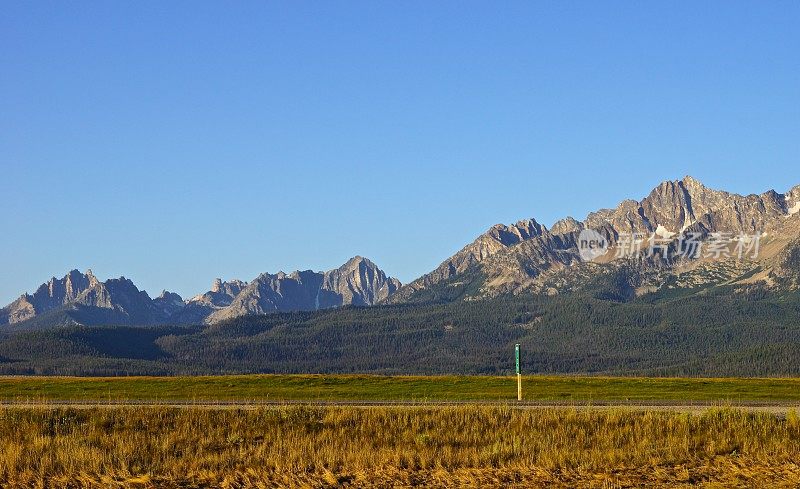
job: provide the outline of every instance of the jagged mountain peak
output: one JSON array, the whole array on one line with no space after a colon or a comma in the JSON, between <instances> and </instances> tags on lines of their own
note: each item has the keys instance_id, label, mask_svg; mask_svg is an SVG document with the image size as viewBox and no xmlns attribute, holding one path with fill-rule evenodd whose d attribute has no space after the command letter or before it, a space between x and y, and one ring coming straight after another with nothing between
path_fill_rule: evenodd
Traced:
<instances>
[{"instance_id":1,"label":"jagged mountain peak","mask_svg":"<svg viewBox=\"0 0 800 489\"><path fill-rule=\"evenodd\" d=\"M338 270L353 270L357 269L361 267L365 267L371 269L378 269L377 265L369 259L359 255L356 255L343 264Z\"/></svg>"},{"instance_id":2,"label":"jagged mountain peak","mask_svg":"<svg viewBox=\"0 0 800 489\"><path fill-rule=\"evenodd\" d=\"M209 292L214 293L231 293L230 290L232 289L237 291L234 294L236 293L247 285L247 282L238 279L224 280L220 278L216 278L212 283L211 287Z\"/></svg>"},{"instance_id":3,"label":"jagged mountain peak","mask_svg":"<svg viewBox=\"0 0 800 489\"><path fill-rule=\"evenodd\" d=\"M555 222L549 230L551 234L556 235L561 235L578 232L584 228L583 224L572 217L568 215L567 217Z\"/></svg>"},{"instance_id":4,"label":"jagged mountain peak","mask_svg":"<svg viewBox=\"0 0 800 489\"><path fill-rule=\"evenodd\" d=\"M681 188L692 191L701 191L708 188L705 184L698 179L690 175L685 175L683 178L674 180L664 180L654 187L651 192L655 192L662 189Z\"/></svg>"},{"instance_id":5,"label":"jagged mountain peak","mask_svg":"<svg viewBox=\"0 0 800 489\"><path fill-rule=\"evenodd\" d=\"M85 274L89 282L89 286L91 287L96 285L100 282L98 278L94 275L91 269L89 267L86 272Z\"/></svg>"},{"instance_id":6,"label":"jagged mountain peak","mask_svg":"<svg viewBox=\"0 0 800 489\"><path fill-rule=\"evenodd\" d=\"M345 262L344 266L346 266L352 264L363 262L372 263L370 260L360 255L356 255L351 258Z\"/></svg>"},{"instance_id":7,"label":"jagged mountain peak","mask_svg":"<svg viewBox=\"0 0 800 489\"><path fill-rule=\"evenodd\" d=\"M157 298L153 299L153 303L163 316L171 318L184 309L186 305L182 298L179 294L163 290Z\"/></svg>"},{"instance_id":8,"label":"jagged mountain peak","mask_svg":"<svg viewBox=\"0 0 800 489\"><path fill-rule=\"evenodd\" d=\"M165 288L156 299L175 301L183 302L183 301L182 297L178 294L173 292L167 291Z\"/></svg>"},{"instance_id":9,"label":"jagged mountain peak","mask_svg":"<svg viewBox=\"0 0 800 489\"><path fill-rule=\"evenodd\" d=\"M84 274L75 269L69 272L61 279L54 278L43 284L32 294L24 294L17 300L0 310L0 324L19 323L51 311L60 311L70 319L66 322L85 324L129 324L134 323L145 324L158 323L166 318L159 314L147 293L138 289L131 280L123 277L102 282L89 270ZM64 316L56 320L64 324Z\"/></svg>"},{"instance_id":10,"label":"jagged mountain peak","mask_svg":"<svg viewBox=\"0 0 800 489\"><path fill-rule=\"evenodd\" d=\"M491 227L485 234L495 239L505 246L508 246L542 234L546 232L546 228L538 223L534 218L521 220L516 223L511 225L497 224Z\"/></svg>"},{"instance_id":11,"label":"jagged mountain peak","mask_svg":"<svg viewBox=\"0 0 800 489\"><path fill-rule=\"evenodd\" d=\"M690 175L686 175L681 179L681 183L687 188L694 189L705 188L705 185L699 180Z\"/></svg>"},{"instance_id":12,"label":"jagged mountain peak","mask_svg":"<svg viewBox=\"0 0 800 489\"><path fill-rule=\"evenodd\" d=\"M56 309L74 301L97 282L93 275L83 274L75 268L65 274L61 279L53 277L43 284L39 286L33 294L25 293L12 303L0 310L0 324L20 322L34 317L39 314Z\"/></svg>"}]
</instances>

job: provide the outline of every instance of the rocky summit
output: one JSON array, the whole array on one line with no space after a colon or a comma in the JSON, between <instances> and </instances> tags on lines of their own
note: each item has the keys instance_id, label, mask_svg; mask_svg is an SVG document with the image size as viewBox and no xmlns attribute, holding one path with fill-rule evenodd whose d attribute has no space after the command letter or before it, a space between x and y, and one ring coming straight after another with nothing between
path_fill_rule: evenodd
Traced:
<instances>
[{"instance_id":1,"label":"rocky summit","mask_svg":"<svg viewBox=\"0 0 800 489\"><path fill-rule=\"evenodd\" d=\"M25 294L0 310L0 324L31 325L38 327L71 324L95 325L106 324L112 325L187 324L213 323L243 315L285 311L303 311L350 305L368 306L387 299L401 287L400 282L388 276L369 260L357 255L339 268L327 272L297 271L292 273L262 274L251 282L214 280L210 290L185 301L177 294L165 290L153 300L145 291L140 291L131 280L122 277L101 282L88 270L85 274L74 269L61 279L53 278L41 286L32 294Z\"/></svg>"}]
</instances>

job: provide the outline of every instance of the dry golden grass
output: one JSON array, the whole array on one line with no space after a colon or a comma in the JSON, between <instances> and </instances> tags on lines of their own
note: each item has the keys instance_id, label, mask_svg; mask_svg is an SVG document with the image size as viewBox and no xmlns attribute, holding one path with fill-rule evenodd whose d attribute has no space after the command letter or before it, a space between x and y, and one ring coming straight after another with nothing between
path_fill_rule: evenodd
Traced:
<instances>
[{"instance_id":1,"label":"dry golden grass","mask_svg":"<svg viewBox=\"0 0 800 489\"><path fill-rule=\"evenodd\" d=\"M510 407L329 407L287 406L247 409L168 408L156 407L38 408L0 407L0 486L9 487L332 487L348 484L359 487L415 486L594 487L678 486L705 485L709 487L797 487L800 483L800 421L792 411L786 417L718 408L698 415L656 411L548 409L523 410Z\"/></svg>"}]
</instances>

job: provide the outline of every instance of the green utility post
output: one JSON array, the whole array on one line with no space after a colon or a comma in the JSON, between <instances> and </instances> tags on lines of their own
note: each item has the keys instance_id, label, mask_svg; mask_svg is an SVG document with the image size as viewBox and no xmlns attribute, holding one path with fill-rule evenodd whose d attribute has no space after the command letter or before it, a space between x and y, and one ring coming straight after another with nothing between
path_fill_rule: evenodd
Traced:
<instances>
[{"instance_id":1,"label":"green utility post","mask_svg":"<svg viewBox=\"0 0 800 489\"><path fill-rule=\"evenodd\" d=\"M515 344L515 357L517 380L517 387L518 401L522 400L521 372L520 365L520 344Z\"/></svg>"}]
</instances>

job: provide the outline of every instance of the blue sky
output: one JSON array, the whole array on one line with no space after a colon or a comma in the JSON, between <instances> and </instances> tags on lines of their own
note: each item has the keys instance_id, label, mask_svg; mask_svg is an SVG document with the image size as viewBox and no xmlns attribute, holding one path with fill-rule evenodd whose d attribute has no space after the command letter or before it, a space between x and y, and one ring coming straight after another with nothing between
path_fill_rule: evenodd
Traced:
<instances>
[{"instance_id":1,"label":"blue sky","mask_svg":"<svg viewBox=\"0 0 800 489\"><path fill-rule=\"evenodd\" d=\"M643 196L660 181L691 174L710 186L740 192L783 191L800 182L800 2L225 2L10 2L3 3L0 19L0 230L0 301L4 304L50 277L75 268L92 268L101 279L125 274L154 296L164 287L188 296L208 289L214 277L250 279L265 271L334 268L355 254L365 255L404 283L428 271L494 223L533 217L547 225L567 214L582 219L589 211Z\"/></svg>"}]
</instances>

